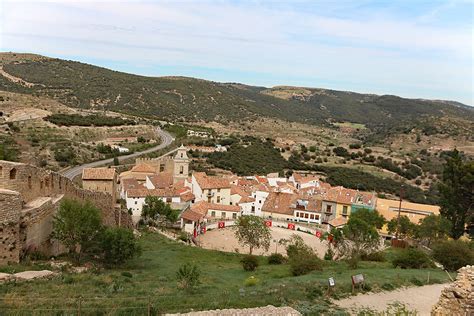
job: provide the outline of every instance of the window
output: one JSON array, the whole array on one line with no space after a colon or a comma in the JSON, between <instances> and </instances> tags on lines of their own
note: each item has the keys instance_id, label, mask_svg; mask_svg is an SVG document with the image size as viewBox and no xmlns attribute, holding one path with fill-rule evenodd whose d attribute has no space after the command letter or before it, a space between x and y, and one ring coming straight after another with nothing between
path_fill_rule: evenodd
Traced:
<instances>
[{"instance_id":1,"label":"window","mask_svg":"<svg viewBox=\"0 0 474 316\"><path fill-rule=\"evenodd\" d=\"M348 206L343 206L342 214L345 215L347 215Z\"/></svg>"},{"instance_id":2,"label":"window","mask_svg":"<svg viewBox=\"0 0 474 316\"><path fill-rule=\"evenodd\" d=\"M180 166L180 170L179 173L182 174L184 173L184 166Z\"/></svg>"},{"instance_id":3,"label":"window","mask_svg":"<svg viewBox=\"0 0 474 316\"><path fill-rule=\"evenodd\" d=\"M226 218L226 212L221 212L221 218L224 218L222 219Z\"/></svg>"},{"instance_id":4,"label":"window","mask_svg":"<svg viewBox=\"0 0 474 316\"><path fill-rule=\"evenodd\" d=\"M310 219L314 220L314 214L310 214Z\"/></svg>"},{"instance_id":5,"label":"window","mask_svg":"<svg viewBox=\"0 0 474 316\"><path fill-rule=\"evenodd\" d=\"M237 213L233 213L232 216L233 219L236 219L237 217Z\"/></svg>"},{"instance_id":6,"label":"window","mask_svg":"<svg viewBox=\"0 0 474 316\"><path fill-rule=\"evenodd\" d=\"M230 202L230 205L233 205L233 202Z\"/></svg>"},{"instance_id":7,"label":"window","mask_svg":"<svg viewBox=\"0 0 474 316\"><path fill-rule=\"evenodd\" d=\"M219 187L217 190L218 194L221 190Z\"/></svg>"},{"instance_id":8,"label":"window","mask_svg":"<svg viewBox=\"0 0 474 316\"><path fill-rule=\"evenodd\" d=\"M14 168L10 170L10 174L9 176L11 180L17 179L16 178L16 176L17 170Z\"/></svg>"},{"instance_id":9,"label":"window","mask_svg":"<svg viewBox=\"0 0 474 316\"><path fill-rule=\"evenodd\" d=\"M259 204L263 203L261 202L263 201L259 200Z\"/></svg>"},{"instance_id":10,"label":"window","mask_svg":"<svg viewBox=\"0 0 474 316\"><path fill-rule=\"evenodd\" d=\"M255 206L252 206L251 209L251 213L255 213Z\"/></svg>"},{"instance_id":11,"label":"window","mask_svg":"<svg viewBox=\"0 0 474 316\"><path fill-rule=\"evenodd\" d=\"M167 203L171 203L172 202L172 198L171 197L167 197L166 200Z\"/></svg>"},{"instance_id":12,"label":"window","mask_svg":"<svg viewBox=\"0 0 474 316\"><path fill-rule=\"evenodd\" d=\"M211 197L209 195L208 199L208 203L211 203Z\"/></svg>"},{"instance_id":13,"label":"window","mask_svg":"<svg viewBox=\"0 0 474 316\"><path fill-rule=\"evenodd\" d=\"M221 201L221 200L220 196L217 196L217 203L220 203Z\"/></svg>"},{"instance_id":14,"label":"window","mask_svg":"<svg viewBox=\"0 0 474 316\"><path fill-rule=\"evenodd\" d=\"M299 217L299 212L296 212L295 215L297 217Z\"/></svg>"},{"instance_id":15,"label":"window","mask_svg":"<svg viewBox=\"0 0 474 316\"><path fill-rule=\"evenodd\" d=\"M215 217L216 215L215 211L211 211L211 217Z\"/></svg>"},{"instance_id":16,"label":"window","mask_svg":"<svg viewBox=\"0 0 474 316\"><path fill-rule=\"evenodd\" d=\"M306 219L309 218L309 214L305 213L304 216Z\"/></svg>"},{"instance_id":17,"label":"window","mask_svg":"<svg viewBox=\"0 0 474 316\"><path fill-rule=\"evenodd\" d=\"M165 168L165 164L160 164L160 172L164 172Z\"/></svg>"},{"instance_id":18,"label":"window","mask_svg":"<svg viewBox=\"0 0 474 316\"><path fill-rule=\"evenodd\" d=\"M332 211L332 205L327 205L326 208L326 212L331 213Z\"/></svg>"},{"instance_id":19,"label":"window","mask_svg":"<svg viewBox=\"0 0 474 316\"><path fill-rule=\"evenodd\" d=\"M135 205L137 205L137 201L135 201Z\"/></svg>"}]
</instances>

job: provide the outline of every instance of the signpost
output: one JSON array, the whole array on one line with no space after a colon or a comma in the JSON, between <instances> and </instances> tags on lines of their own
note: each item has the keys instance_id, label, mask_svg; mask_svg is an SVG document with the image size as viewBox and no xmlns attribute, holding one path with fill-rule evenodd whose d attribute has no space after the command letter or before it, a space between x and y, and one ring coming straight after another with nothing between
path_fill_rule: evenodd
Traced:
<instances>
[{"instance_id":1,"label":"signpost","mask_svg":"<svg viewBox=\"0 0 474 316\"><path fill-rule=\"evenodd\" d=\"M335 286L335 279L333 277L329 277L328 280L328 287L326 295L329 296L331 295Z\"/></svg>"},{"instance_id":2,"label":"signpost","mask_svg":"<svg viewBox=\"0 0 474 316\"><path fill-rule=\"evenodd\" d=\"M225 228L225 222L224 221L220 221L219 223L218 221L218 227L219 229L224 228Z\"/></svg>"},{"instance_id":3,"label":"signpost","mask_svg":"<svg viewBox=\"0 0 474 316\"><path fill-rule=\"evenodd\" d=\"M354 292L356 286L359 286L359 288L364 285L365 279L363 274L356 274L358 275L354 275L350 278L352 278L352 292Z\"/></svg>"}]
</instances>

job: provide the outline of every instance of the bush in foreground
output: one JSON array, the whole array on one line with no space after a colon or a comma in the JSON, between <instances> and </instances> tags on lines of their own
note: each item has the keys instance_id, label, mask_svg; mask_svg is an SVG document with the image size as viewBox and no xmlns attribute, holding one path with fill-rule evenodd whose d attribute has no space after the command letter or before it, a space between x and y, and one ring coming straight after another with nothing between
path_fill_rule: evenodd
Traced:
<instances>
[{"instance_id":1,"label":"bush in foreground","mask_svg":"<svg viewBox=\"0 0 474 316\"><path fill-rule=\"evenodd\" d=\"M427 268L434 266L428 255L422 251L413 248L409 248L401 251L393 260L392 263L394 267L399 267L403 269L412 268L416 269Z\"/></svg>"},{"instance_id":2,"label":"bush in foreground","mask_svg":"<svg viewBox=\"0 0 474 316\"><path fill-rule=\"evenodd\" d=\"M455 271L464 266L470 264L474 264L474 250L470 248L468 243L460 240L452 240L439 243L433 247L433 256L435 260L443 265L446 269L451 271Z\"/></svg>"},{"instance_id":3,"label":"bush in foreground","mask_svg":"<svg viewBox=\"0 0 474 316\"><path fill-rule=\"evenodd\" d=\"M268 258L268 263L276 265L281 264L285 262L285 260L284 256L278 253L272 253Z\"/></svg>"},{"instance_id":4,"label":"bush in foreground","mask_svg":"<svg viewBox=\"0 0 474 316\"><path fill-rule=\"evenodd\" d=\"M258 266L259 265L257 256L252 255L245 255L241 260L241 262L245 271L255 271Z\"/></svg>"},{"instance_id":5,"label":"bush in foreground","mask_svg":"<svg viewBox=\"0 0 474 316\"><path fill-rule=\"evenodd\" d=\"M189 263L184 263L178 270L176 274L178 283L178 287L182 289L192 289L200 284L200 275L201 275L200 271L196 265Z\"/></svg>"},{"instance_id":6,"label":"bush in foreground","mask_svg":"<svg viewBox=\"0 0 474 316\"><path fill-rule=\"evenodd\" d=\"M133 258L141 253L141 249L138 243L133 234L132 230L124 228L118 227L112 227L110 228L106 228L102 235L101 246L103 253L103 259L106 264L113 265L119 265L124 263L128 260Z\"/></svg>"}]
</instances>

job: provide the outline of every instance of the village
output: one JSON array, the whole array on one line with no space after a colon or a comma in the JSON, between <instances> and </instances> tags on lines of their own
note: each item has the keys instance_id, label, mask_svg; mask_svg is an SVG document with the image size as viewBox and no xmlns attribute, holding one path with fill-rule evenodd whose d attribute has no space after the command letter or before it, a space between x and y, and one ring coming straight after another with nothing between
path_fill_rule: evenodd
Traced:
<instances>
[{"instance_id":1,"label":"village","mask_svg":"<svg viewBox=\"0 0 474 316\"><path fill-rule=\"evenodd\" d=\"M401 216L406 216L415 224L425 217L439 214L439 207L431 205L379 198L375 192L367 192L331 185L322 181L320 175L294 172L290 177L280 177L276 174L239 176L233 175L210 176L203 172L189 171L190 159L187 154L188 148L181 146L173 153L160 159L150 159L138 158L131 169L118 174L113 167L92 168L84 169L82 175L82 184L85 189L108 193L123 201L136 226L142 218L142 212L146 197L157 197L174 209L179 210L179 228L196 238L211 229L232 226L237 218L243 215L254 215L264 218L268 226L276 225L292 230L300 230L320 235L334 228L342 228L347 222L350 215L360 209L377 210L388 221ZM392 238L385 225L379 233L388 239Z\"/></svg>"}]
</instances>

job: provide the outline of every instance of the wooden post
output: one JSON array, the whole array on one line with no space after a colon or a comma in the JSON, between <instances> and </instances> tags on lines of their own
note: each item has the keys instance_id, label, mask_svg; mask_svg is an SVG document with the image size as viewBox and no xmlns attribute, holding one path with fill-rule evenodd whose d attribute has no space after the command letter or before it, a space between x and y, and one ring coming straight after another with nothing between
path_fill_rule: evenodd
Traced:
<instances>
[{"instance_id":1,"label":"wooden post","mask_svg":"<svg viewBox=\"0 0 474 316\"><path fill-rule=\"evenodd\" d=\"M430 282L430 271L428 271L427 284L431 283Z\"/></svg>"},{"instance_id":2,"label":"wooden post","mask_svg":"<svg viewBox=\"0 0 474 316\"><path fill-rule=\"evenodd\" d=\"M148 299L147 314L149 316L151 316L151 300L149 296Z\"/></svg>"}]
</instances>

